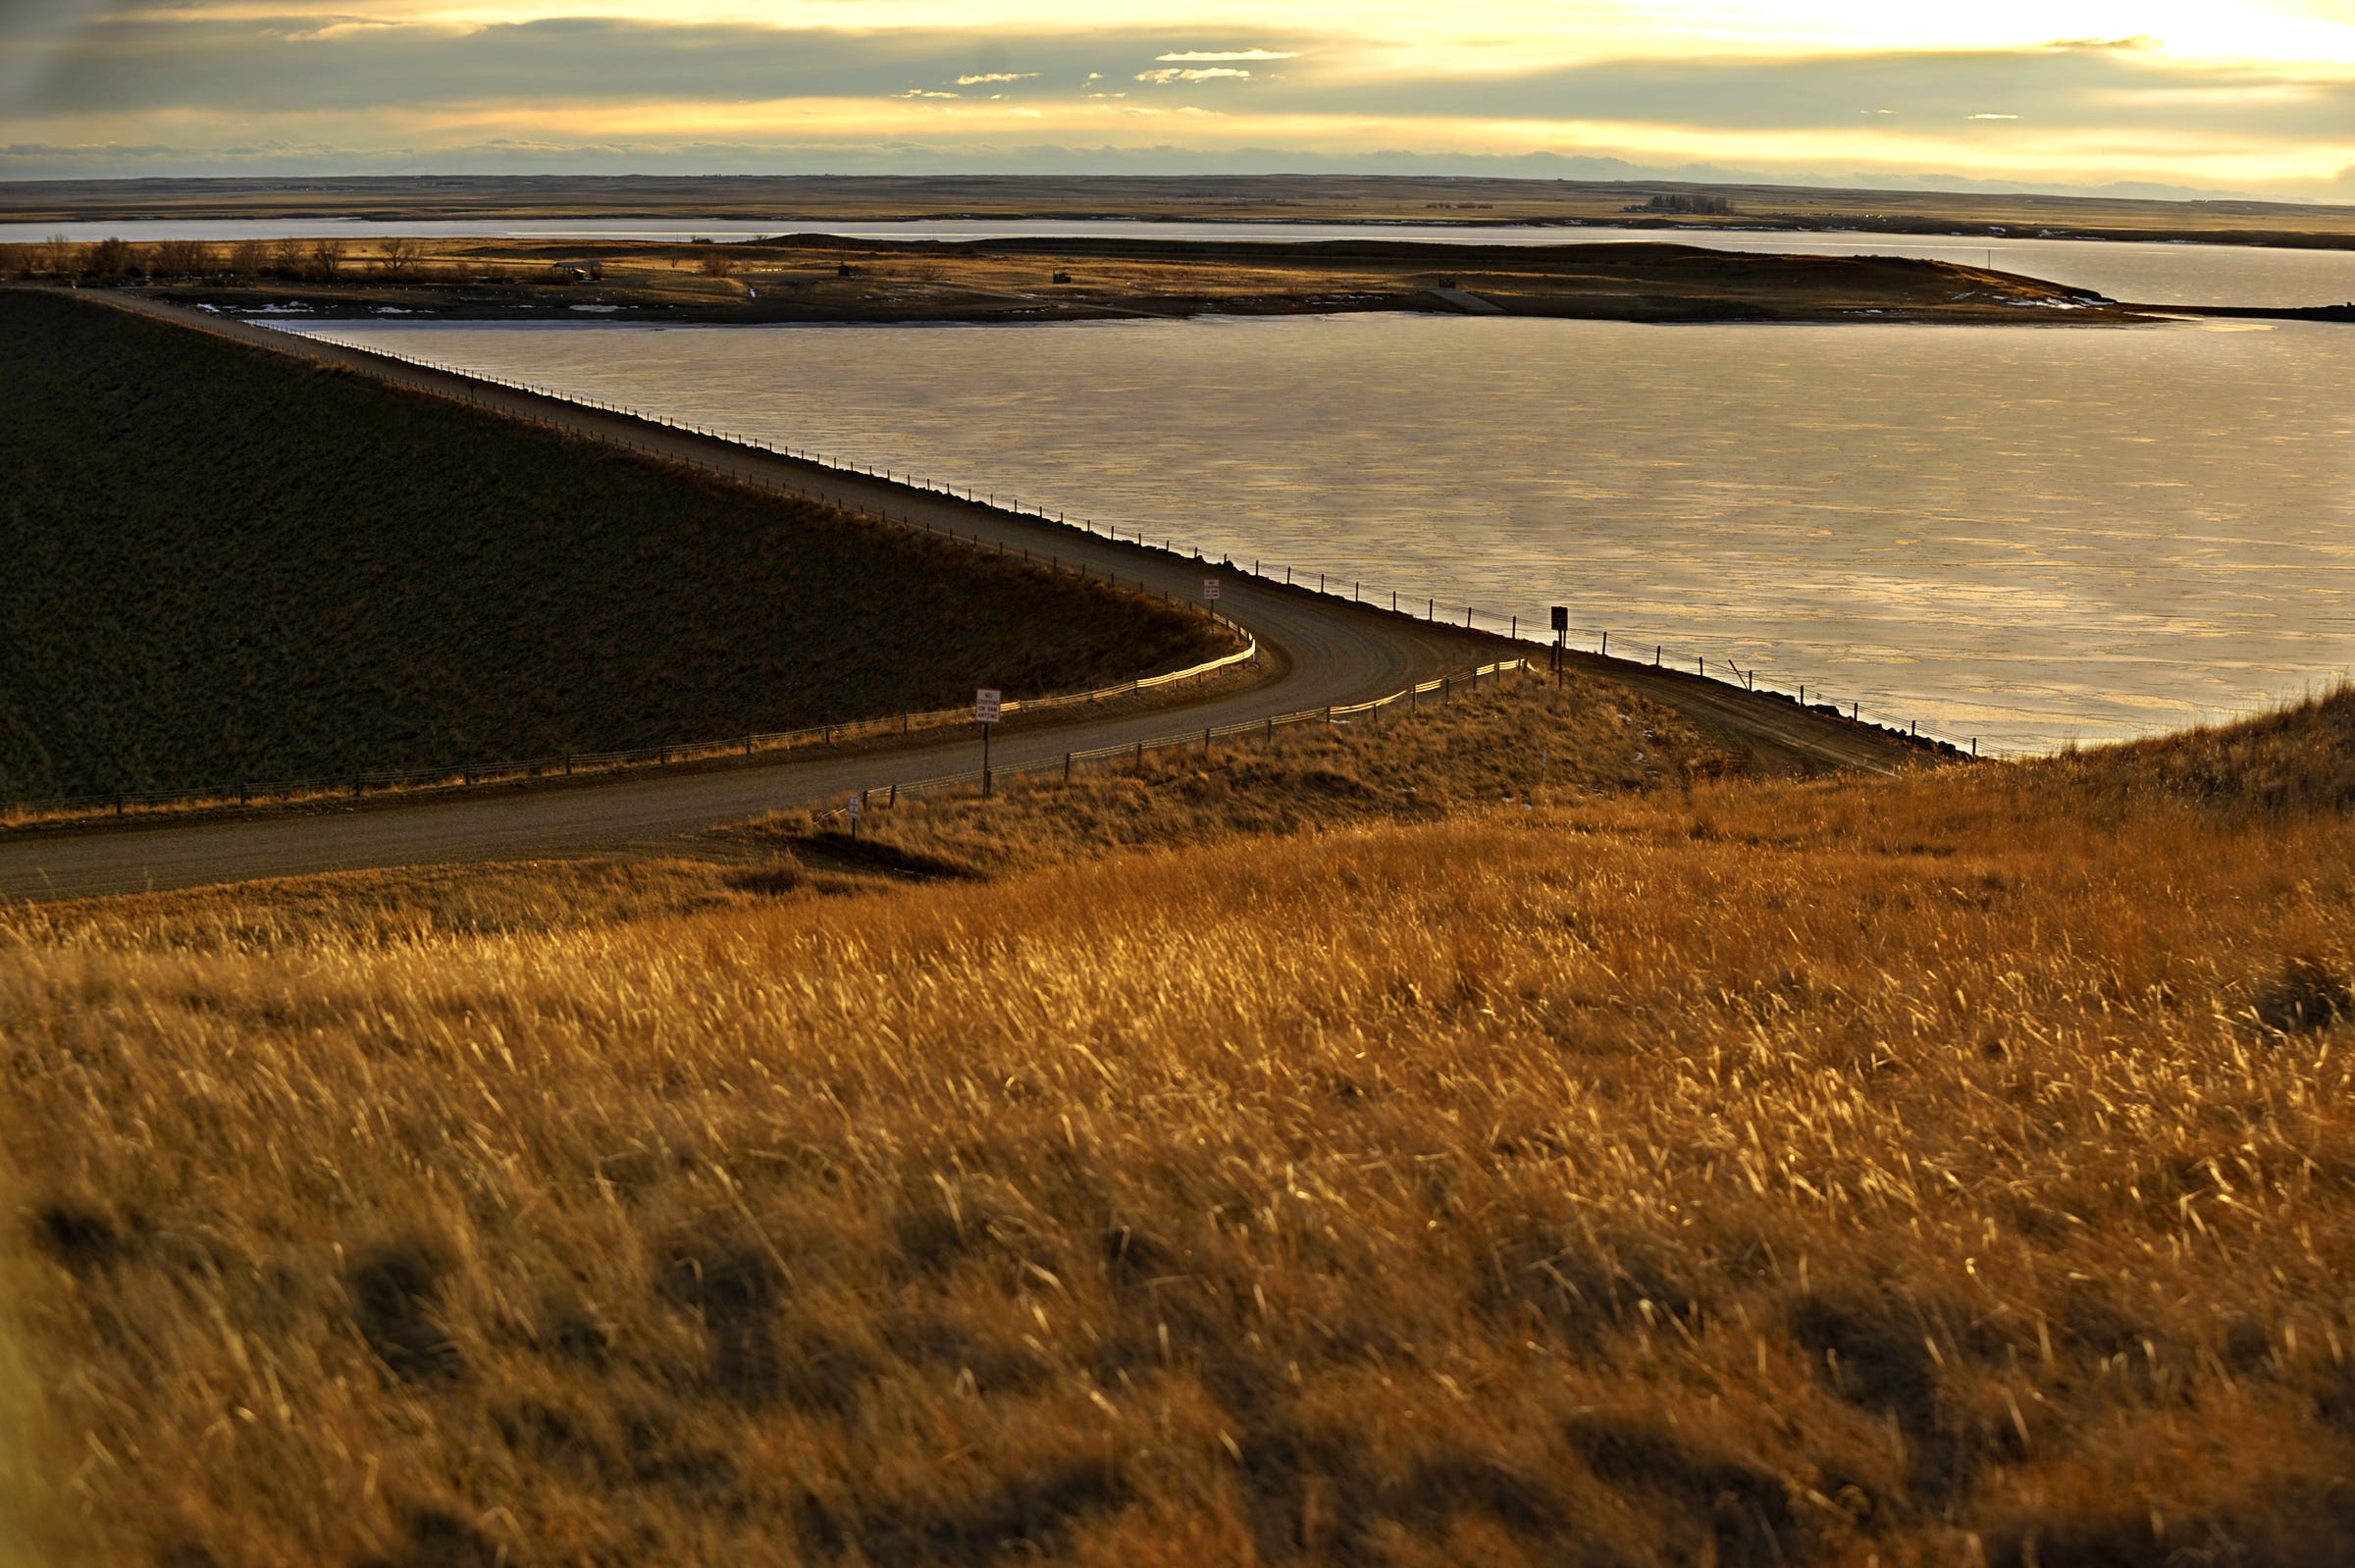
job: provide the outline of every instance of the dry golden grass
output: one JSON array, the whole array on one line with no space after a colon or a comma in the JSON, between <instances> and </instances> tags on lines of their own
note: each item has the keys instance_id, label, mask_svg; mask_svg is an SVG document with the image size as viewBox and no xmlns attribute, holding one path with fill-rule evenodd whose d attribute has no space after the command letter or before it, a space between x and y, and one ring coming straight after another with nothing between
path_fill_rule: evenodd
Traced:
<instances>
[{"instance_id":1,"label":"dry golden grass","mask_svg":"<svg viewBox=\"0 0 2355 1568\"><path fill-rule=\"evenodd\" d=\"M1042 1553L1076 1562L2310 1562L2344 1559L2353 1543L2355 1117L2342 1062L2355 938L2355 854L2332 791L2348 774L2344 696L2263 729L2119 756L1808 785L1718 781L1506 809L1471 788L1445 819L1236 834L864 897L704 900L694 867L566 868L477 893L444 873L412 902L471 916L413 919L393 879L11 915L0 964L0 1136L18 1179L19 1314L44 1385L61 1563L976 1563ZM2236 797L2169 759L2205 754L2297 786Z\"/></svg>"}]
</instances>

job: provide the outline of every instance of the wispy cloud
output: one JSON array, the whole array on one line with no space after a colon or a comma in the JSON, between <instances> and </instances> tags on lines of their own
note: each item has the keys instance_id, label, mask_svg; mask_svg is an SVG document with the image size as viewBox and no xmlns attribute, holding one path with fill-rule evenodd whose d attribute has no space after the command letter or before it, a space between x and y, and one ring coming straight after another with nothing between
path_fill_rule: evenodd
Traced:
<instances>
[{"instance_id":1,"label":"wispy cloud","mask_svg":"<svg viewBox=\"0 0 2355 1568\"><path fill-rule=\"evenodd\" d=\"M1227 67L1193 68L1177 68L1173 67L1146 71L1137 74L1133 79L1143 82L1166 84L1177 82L1195 82L1225 78L1249 79L1252 76L1250 70Z\"/></svg>"},{"instance_id":2,"label":"wispy cloud","mask_svg":"<svg viewBox=\"0 0 2355 1568\"><path fill-rule=\"evenodd\" d=\"M1035 72L1014 73L1006 72L962 75L956 78L957 85L966 86L988 83L1013 82L1037 78L1042 73Z\"/></svg>"},{"instance_id":3,"label":"wispy cloud","mask_svg":"<svg viewBox=\"0 0 2355 1568\"><path fill-rule=\"evenodd\" d=\"M1982 113L1969 114L1963 118L1972 121L2015 121L2020 119L2020 115L2008 113Z\"/></svg>"},{"instance_id":4,"label":"wispy cloud","mask_svg":"<svg viewBox=\"0 0 2355 1568\"><path fill-rule=\"evenodd\" d=\"M889 96L900 99L958 99L961 95L953 91L935 90L920 88L911 88Z\"/></svg>"},{"instance_id":5,"label":"wispy cloud","mask_svg":"<svg viewBox=\"0 0 2355 1568\"><path fill-rule=\"evenodd\" d=\"M1299 58L1298 51L1274 51L1263 49L1167 52L1155 57L1158 62L1173 63L1259 62L1288 60Z\"/></svg>"}]
</instances>

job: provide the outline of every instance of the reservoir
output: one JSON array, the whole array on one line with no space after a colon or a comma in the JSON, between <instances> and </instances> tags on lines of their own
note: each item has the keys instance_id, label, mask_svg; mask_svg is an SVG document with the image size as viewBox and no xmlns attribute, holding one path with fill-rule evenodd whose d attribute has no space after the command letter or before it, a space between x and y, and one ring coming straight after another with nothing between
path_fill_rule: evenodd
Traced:
<instances>
[{"instance_id":1,"label":"reservoir","mask_svg":"<svg viewBox=\"0 0 2355 1568\"><path fill-rule=\"evenodd\" d=\"M2236 322L2123 328L1712 325L1701 327L1369 313L1343 316L969 326L709 327L321 324L321 335L986 492L1329 584L1379 601L1463 603L1529 628L1565 602L1583 647L1607 630L1613 652L1756 669L1758 680L2003 751L2035 751L2235 716L2320 687L2355 661L2355 330L2325 324Z\"/></svg>"}]
</instances>

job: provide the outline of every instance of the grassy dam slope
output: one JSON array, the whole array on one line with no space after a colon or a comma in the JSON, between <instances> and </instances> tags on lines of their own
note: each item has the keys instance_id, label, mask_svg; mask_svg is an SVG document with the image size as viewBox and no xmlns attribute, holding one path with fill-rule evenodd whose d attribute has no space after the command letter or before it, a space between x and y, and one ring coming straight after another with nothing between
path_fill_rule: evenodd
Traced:
<instances>
[{"instance_id":1,"label":"grassy dam slope","mask_svg":"<svg viewBox=\"0 0 2355 1568\"><path fill-rule=\"evenodd\" d=\"M0 578L0 801L429 766L710 738L956 704L983 684L1024 696L1113 682L1192 661L1208 648L1202 623L1133 597L867 525L816 504L759 497L474 411L65 296L0 292L0 376L13 404L0 429L0 509L9 550Z\"/></svg>"},{"instance_id":2,"label":"grassy dam slope","mask_svg":"<svg viewBox=\"0 0 2355 1568\"><path fill-rule=\"evenodd\" d=\"M2354 700L2344 695L2234 729L2024 763L1792 782L1744 778L1704 736L1608 681L1577 672L1363 723L870 811L859 840L806 812L732 824L704 856L386 872L0 911L0 1313L42 1379L24 1506L43 1562L259 1568L474 1565L1590 1565L1594 1568L2314 1564L2355 1561L2355 1081Z\"/></svg>"}]
</instances>

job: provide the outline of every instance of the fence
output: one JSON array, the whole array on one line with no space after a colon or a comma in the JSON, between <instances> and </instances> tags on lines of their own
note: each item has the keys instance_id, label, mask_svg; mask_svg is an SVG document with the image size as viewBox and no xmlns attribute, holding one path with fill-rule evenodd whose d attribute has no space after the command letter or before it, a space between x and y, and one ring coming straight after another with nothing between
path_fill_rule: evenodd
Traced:
<instances>
[{"instance_id":1,"label":"fence","mask_svg":"<svg viewBox=\"0 0 2355 1568\"><path fill-rule=\"evenodd\" d=\"M167 791L124 791L1 803L0 813L18 820L170 810L201 806L310 799L390 790L420 790L617 769L822 745L967 722L968 710L958 708L834 725L520 759L217 785ZM455 381L433 391L559 432L613 444L783 497L805 494L755 471L642 442L603 426L583 425L484 395L476 387L492 387L550 404L583 408L615 418L952 499L1206 565L1244 572L1230 554L1214 559L1170 534L1156 546L1147 534L1067 515L892 468L830 458L822 452L683 421L535 384L478 373L416 356L316 334L288 334L300 343L321 342ZM1095 703L1188 679L1256 658L1257 647L1247 632L1214 609L1202 612L1244 638L1242 650L1198 666L1096 691L1009 702L1009 712ZM1439 622L1438 599L1377 588L1370 598L1364 580L1351 580L1345 601L1434 624ZM980 535L837 498L831 503L872 522L982 547ZM1473 606L1450 604L1445 623L1517 641L1544 644L1544 636L1522 634L1519 616L1481 615ZM1255 558L1247 575L1341 601L1339 580L1320 572L1311 590L1305 574ZM1743 670L1730 658L1693 654L1696 673L1757 691L1756 669ZM1020 557L1031 563L1095 579L1084 563L1018 547ZM1912 722L1901 731L1962 756L1963 745ZM1137 579L1135 590L1188 609L1196 604ZM1852 704L1847 718L1895 730L1897 725L1862 718L1860 704ZM1600 632L1597 653L1608 657L1610 633ZM1653 663L1667 663L1666 645L1655 645ZM1413 598L1424 597L1424 615L1413 616ZM1837 705L1818 702L1816 710L1837 713ZM1116 572L1105 571L1107 584L1123 586ZM1412 700L1411 691L1382 701ZM1794 701L1806 702L1804 684Z\"/></svg>"},{"instance_id":2,"label":"fence","mask_svg":"<svg viewBox=\"0 0 2355 1568\"><path fill-rule=\"evenodd\" d=\"M1094 537L1245 574L1261 580L1435 624L1439 622L1548 648L1551 641L1532 616L1529 634L1524 635L1519 614L1481 613L1468 604L1449 604L1447 617L1439 617L1438 598L1326 573L1315 573L1315 588L1309 588L1309 573L1255 557L1246 569L1230 554L1212 555L1169 533L1157 545L1147 530L1108 525L1022 503L1019 497L939 481L905 470L863 463L748 435L671 418L550 387L489 375L382 347L340 340L323 332L290 335L456 379L461 385L460 395L489 407L489 401L464 389L464 383L480 383L555 404L566 404L846 475L867 479L1083 532ZM1863 718L1861 699L1852 698L1847 705L1826 701L1819 686L1813 709L1918 739L1956 756L2006 755L1990 749L1982 755L1977 738L1940 731L1915 719L1899 720L1877 710L1872 720ZM1757 686L1758 667L1744 670L1733 658L1655 643L1653 663L1680 669L1690 664L1697 674L1766 695L1785 697L1806 706L1806 682L1788 690ZM782 495L792 491L732 467L643 445L624 437L622 444ZM595 430L542 418L549 426L609 442L616 438L610 428ZM1596 639L1596 653L1609 656L1609 630L1582 631L1581 637ZM1413 616L1414 600L1423 598L1425 614Z\"/></svg>"},{"instance_id":3,"label":"fence","mask_svg":"<svg viewBox=\"0 0 2355 1568\"><path fill-rule=\"evenodd\" d=\"M1418 708L1427 695L1442 703L1451 700L1459 687L1477 691L1484 677L1499 682L1505 674L1535 670L1537 660L1516 658L1477 666L1464 674L1426 681L1363 703L1315 708L1090 749L1072 751L1032 762L999 765L848 792L866 805L878 791L885 794L888 806L902 798L974 787L989 795L999 781L1012 782L1023 776L1056 775L1068 780L1077 766L1131 759L1140 764L1147 754L1182 749L1209 752L1218 740L1262 737L1272 742L1277 730L1307 723L1334 724L1371 713L1379 723L1381 711L1404 704ZM820 821L849 819L848 804L813 812Z\"/></svg>"}]
</instances>

